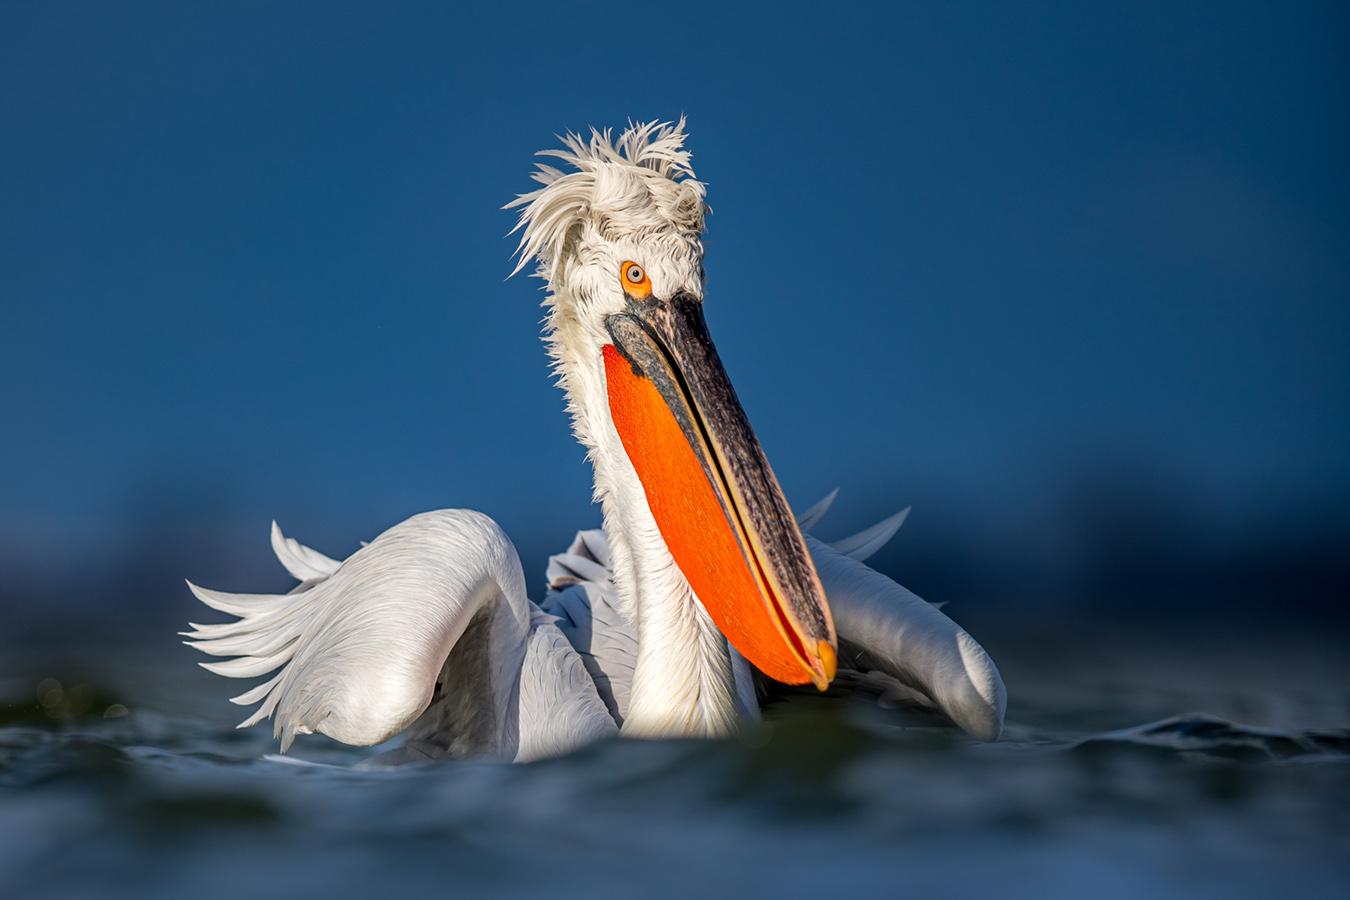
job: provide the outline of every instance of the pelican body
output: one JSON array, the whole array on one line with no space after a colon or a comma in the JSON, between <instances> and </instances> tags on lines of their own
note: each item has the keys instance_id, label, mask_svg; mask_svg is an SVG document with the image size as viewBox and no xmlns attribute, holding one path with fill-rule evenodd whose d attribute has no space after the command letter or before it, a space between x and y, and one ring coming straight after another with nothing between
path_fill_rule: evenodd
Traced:
<instances>
[{"instance_id":1,"label":"pelican body","mask_svg":"<svg viewBox=\"0 0 1350 900\"><path fill-rule=\"evenodd\" d=\"M580 533L568 551L550 559L548 593L531 602L515 548L492 519L468 509L423 513L394 526L340 562L287 538L273 525L273 551L300 584L286 595L230 594L189 585L200 601L236 620L190 627L187 644L224 660L201 663L213 673L236 678L270 677L232 701L257 707L240 728L271 718L284 753L296 734L319 733L351 745L370 746L405 734L403 744L380 757L389 762L475 755L521 761L555 755L607 736L717 737L758 716L762 689L778 684L828 687L841 668L872 672L937 708L978 739L995 740L1002 728L1006 692L997 669L983 649L945 614L861 562L898 529L903 514L831 547L807 535L834 495L796 519L723 369L704 319L703 229L706 193L691 169L682 121L632 125L615 140L609 131L567 136L532 176L540 187L507 205L519 210L518 271L533 261L548 286L545 337L578 439L588 451L604 528Z\"/></svg>"}]
</instances>

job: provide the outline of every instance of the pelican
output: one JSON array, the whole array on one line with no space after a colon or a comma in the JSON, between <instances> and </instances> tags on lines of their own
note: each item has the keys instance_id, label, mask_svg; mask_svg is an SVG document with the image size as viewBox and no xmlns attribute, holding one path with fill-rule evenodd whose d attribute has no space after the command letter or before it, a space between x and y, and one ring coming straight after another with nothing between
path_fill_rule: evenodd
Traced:
<instances>
[{"instance_id":1,"label":"pelican","mask_svg":"<svg viewBox=\"0 0 1350 900\"><path fill-rule=\"evenodd\" d=\"M186 644L221 660L200 665L229 678L268 678L231 702L258 706L239 728L271 719L283 754L298 734L318 733L348 745L370 746L405 737L377 758L388 763L471 756L523 761L553 756L606 737L720 737L757 718L764 693L781 685L826 688L842 671L878 679L937 709L976 739L997 740L1005 712L1005 688L995 664L975 640L937 608L861 562L898 529L903 513L833 547L807 535L834 495L796 519L724 370L705 323L703 249L705 186L694 176L683 120L564 136L561 148L542 151L532 179L540 186L506 205L519 211L516 273L532 261L547 284L545 337L577 439L587 450L604 527L580 533L567 551L549 560L547 595L532 602L515 548L496 522L475 510L443 510L416 515L379 535L339 562L272 529L273 551L299 584L288 595L236 594L188 586L204 605L236 618L226 623L189 625Z\"/></svg>"}]
</instances>

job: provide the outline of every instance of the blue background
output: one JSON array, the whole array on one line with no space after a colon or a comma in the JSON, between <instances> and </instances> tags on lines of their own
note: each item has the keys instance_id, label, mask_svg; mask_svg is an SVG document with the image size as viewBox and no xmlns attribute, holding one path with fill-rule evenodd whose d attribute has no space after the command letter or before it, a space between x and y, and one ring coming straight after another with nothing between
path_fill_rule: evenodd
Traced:
<instances>
[{"instance_id":1,"label":"blue background","mask_svg":"<svg viewBox=\"0 0 1350 900\"><path fill-rule=\"evenodd\" d=\"M1350 201L1346 8L1342 4L909 5L554 5L186 4L84 5L9 2L0 7L0 606L8 637L68 633L76 619L158 627L194 611L179 578L242 591L286 587L265 546L269 519L335 556L421 509L468 505L493 515L518 542L533 587L541 587L544 556L598 520L581 451L570 436L539 340L539 282L510 272L507 201L527 188L531 156L565 130L688 114L697 174L709 184L708 320L733 380L794 505L802 509L836 484L844 490L822 536L838 536L912 502L911 521L875 563L933 600L957 600L972 615L1100 626L1138 610L1259 615L1281 626L1342 614L1350 576Z\"/></svg>"}]
</instances>

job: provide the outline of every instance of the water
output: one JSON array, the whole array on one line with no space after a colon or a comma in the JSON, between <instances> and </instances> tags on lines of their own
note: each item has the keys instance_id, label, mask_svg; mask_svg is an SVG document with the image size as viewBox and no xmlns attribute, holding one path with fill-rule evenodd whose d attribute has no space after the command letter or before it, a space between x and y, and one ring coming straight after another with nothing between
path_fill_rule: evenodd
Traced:
<instances>
[{"instance_id":1,"label":"water","mask_svg":"<svg viewBox=\"0 0 1350 900\"><path fill-rule=\"evenodd\" d=\"M1345 897L1350 888L1350 673L1336 648L1213 641L1162 648L1147 639L1116 639L1066 645L1044 642L998 649L1011 695L1009 734L998 745L977 744L923 715L856 701L792 700L773 709L766 725L726 742L610 742L561 759L525 766L453 763L391 771L351 770L361 755L316 738L297 743L297 755L323 766L276 761L267 732L232 730L226 686L194 673L187 656L160 650L6 657L0 704L0 886L7 897L377 896L390 890L441 896L957 896L976 893L1052 897Z\"/></svg>"}]
</instances>

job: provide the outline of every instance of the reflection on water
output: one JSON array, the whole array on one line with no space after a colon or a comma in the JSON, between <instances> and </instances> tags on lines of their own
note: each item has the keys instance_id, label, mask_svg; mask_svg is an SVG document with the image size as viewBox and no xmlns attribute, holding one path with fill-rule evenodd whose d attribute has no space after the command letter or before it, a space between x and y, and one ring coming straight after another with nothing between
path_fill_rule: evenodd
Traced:
<instances>
[{"instance_id":1,"label":"reflection on water","mask_svg":"<svg viewBox=\"0 0 1350 900\"><path fill-rule=\"evenodd\" d=\"M20 896L200 897L370 895L390 887L444 895L629 896L741 896L946 896L974 891L1037 896L1344 896L1350 873L1350 735L1345 671L1253 688L1264 676L1230 682L1225 668L1244 669L1242 655L1229 652L1218 662L1188 657L1194 680L1137 660L1133 671L1099 653L1090 678L1033 653L1005 668L1012 700L1007 739L995 745L979 745L927 718L862 703L796 698L774 709L766 725L730 742L610 742L563 759L525 766L461 763L372 771L349 768L363 755L315 738L298 745L298 755L319 765L278 760L266 731L230 729L220 694L183 675L179 660L141 670L154 689L102 689L87 681L15 678L1 683L0 734L0 882ZM1245 709L1262 727L1237 724Z\"/></svg>"}]
</instances>

